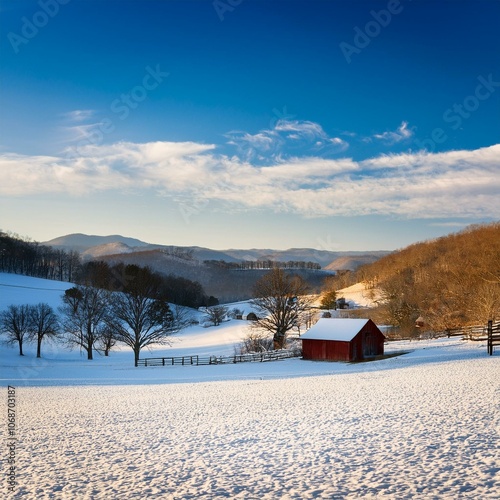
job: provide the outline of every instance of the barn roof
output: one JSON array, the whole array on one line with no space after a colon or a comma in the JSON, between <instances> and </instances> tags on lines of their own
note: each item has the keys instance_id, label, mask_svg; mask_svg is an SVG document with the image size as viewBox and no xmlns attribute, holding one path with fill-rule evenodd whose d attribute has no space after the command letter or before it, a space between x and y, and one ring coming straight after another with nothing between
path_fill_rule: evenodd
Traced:
<instances>
[{"instance_id":1,"label":"barn roof","mask_svg":"<svg viewBox=\"0 0 500 500\"><path fill-rule=\"evenodd\" d=\"M334 318L333 318L322 318L305 333L301 335L301 339L322 340L351 341L367 323L369 319Z\"/></svg>"}]
</instances>

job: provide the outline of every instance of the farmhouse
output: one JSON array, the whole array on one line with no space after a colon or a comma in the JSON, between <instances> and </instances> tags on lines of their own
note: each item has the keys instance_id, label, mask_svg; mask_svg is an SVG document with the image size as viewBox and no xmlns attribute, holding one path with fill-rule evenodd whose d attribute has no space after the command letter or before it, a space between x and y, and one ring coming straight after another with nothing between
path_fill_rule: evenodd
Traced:
<instances>
[{"instance_id":1,"label":"farmhouse","mask_svg":"<svg viewBox=\"0 0 500 500\"><path fill-rule=\"evenodd\" d=\"M314 326L301 336L303 355L303 359L312 360L343 361L357 361L383 354L385 337L372 320L368 319L321 318Z\"/></svg>"}]
</instances>

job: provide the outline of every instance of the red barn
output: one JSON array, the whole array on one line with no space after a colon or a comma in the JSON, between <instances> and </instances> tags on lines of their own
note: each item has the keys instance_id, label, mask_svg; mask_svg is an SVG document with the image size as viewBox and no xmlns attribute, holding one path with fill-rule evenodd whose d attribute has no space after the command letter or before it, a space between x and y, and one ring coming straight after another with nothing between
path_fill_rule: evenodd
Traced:
<instances>
[{"instance_id":1,"label":"red barn","mask_svg":"<svg viewBox=\"0 0 500 500\"><path fill-rule=\"evenodd\" d=\"M341 361L357 361L383 354L385 337L372 320L366 319L321 318L314 326L301 336L302 343L303 359L312 360Z\"/></svg>"}]
</instances>

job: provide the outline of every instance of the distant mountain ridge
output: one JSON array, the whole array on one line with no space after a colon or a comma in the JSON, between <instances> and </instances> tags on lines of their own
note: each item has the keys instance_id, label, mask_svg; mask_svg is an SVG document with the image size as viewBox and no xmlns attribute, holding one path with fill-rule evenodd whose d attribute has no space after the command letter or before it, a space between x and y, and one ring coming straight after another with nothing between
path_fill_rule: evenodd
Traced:
<instances>
[{"instance_id":1,"label":"distant mountain ridge","mask_svg":"<svg viewBox=\"0 0 500 500\"><path fill-rule=\"evenodd\" d=\"M287 262L292 261L315 262L327 270L348 269L355 269L363 264L373 262L391 252L387 251L336 251L320 250L309 248L293 248L286 250L260 249L232 249L219 251L203 247L193 246L189 247L168 245L151 244L137 239L118 235L99 236L77 233L58 237L42 244L68 251L72 250L80 252L84 258L94 259L112 255L115 259L122 255L153 250L158 250L174 257L178 254L200 262L208 260L231 262L266 260Z\"/></svg>"},{"instance_id":2,"label":"distant mountain ridge","mask_svg":"<svg viewBox=\"0 0 500 500\"><path fill-rule=\"evenodd\" d=\"M149 244L134 238L124 237L120 235L110 235L106 236L88 235L81 233L75 233L55 238L42 244L56 248L66 250L75 250L82 253L91 248L114 243L121 243L130 247L141 247L148 246Z\"/></svg>"}]
</instances>

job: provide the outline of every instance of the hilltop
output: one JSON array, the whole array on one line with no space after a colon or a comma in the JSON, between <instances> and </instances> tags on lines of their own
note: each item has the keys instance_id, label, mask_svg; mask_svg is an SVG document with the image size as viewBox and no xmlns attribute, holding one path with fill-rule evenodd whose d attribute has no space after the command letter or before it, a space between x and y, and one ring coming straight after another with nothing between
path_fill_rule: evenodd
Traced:
<instances>
[{"instance_id":1,"label":"hilltop","mask_svg":"<svg viewBox=\"0 0 500 500\"><path fill-rule=\"evenodd\" d=\"M350 283L346 283L346 277L342 275L342 286L357 282L364 282L367 287L378 291L378 310L372 312L380 321L398 326L404 330L414 330L416 318L423 320L425 328L437 331L468 325L485 324L489 319L500 320L500 222L471 226L460 232L432 240L417 243L383 257L372 264L362 266L349 277Z\"/></svg>"}]
</instances>

